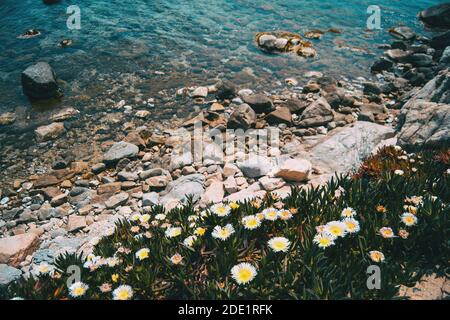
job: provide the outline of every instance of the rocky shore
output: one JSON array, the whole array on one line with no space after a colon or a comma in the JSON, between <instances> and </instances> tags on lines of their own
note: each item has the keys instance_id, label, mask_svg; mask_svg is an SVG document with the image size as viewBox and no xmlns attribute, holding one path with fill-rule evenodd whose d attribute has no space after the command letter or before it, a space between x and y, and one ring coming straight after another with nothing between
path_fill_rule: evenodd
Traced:
<instances>
[{"instance_id":1,"label":"rocky shore","mask_svg":"<svg viewBox=\"0 0 450 320\"><path fill-rule=\"evenodd\" d=\"M27 157L4 169L0 191L0 285L5 285L23 274L28 274L42 262L52 263L56 256L66 251L88 253L102 235L110 233L116 221L137 212L146 213L151 206L158 205L173 208L191 196L201 208L212 203L250 200L272 192L280 197L288 195L292 186L309 187L323 184L336 174L353 170L369 155L384 145L397 145L409 151L447 147L450 140L450 37L448 19L429 19L430 15L438 15L436 9L418 15L425 22L439 21L437 27L447 29L430 39L416 34L406 26L394 27L390 31L394 39L372 66L373 79L336 79L314 70L296 78L287 78L284 86L269 92L241 87L225 80L213 85L182 88L164 101L174 106L189 105L195 111L183 117L167 117L167 121L156 121L152 112L155 99L140 97L133 101L107 101L109 108L100 115L84 114L72 106L52 113L51 117L32 131L36 143L27 148ZM255 154L251 141L241 146L250 159L242 159L239 153L226 153L206 135L213 129L225 141L235 141L236 133L227 129L263 129L278 133L279 143L269 147L266 154ZM55 74L49 65L38 64L24 71L22 80L25 94L33 98L49 98L60 94ZM295 53L306 58L316 53L300 35L264 32L256 36L257 45L265 51L273 44L277 49L273 54L289 54L295 47ZM13 113L0 114L0 127L3 131L14 126L17 116ZM198 144L204 155L198 162L194 153L177 153ZM19 155L6 146L2 152L10 164ZM188 141L179 134L181 128L190 134ZM84 122L90 116L99 119L98 123ZM200 122L202 133L199 137L194 129Z\"/></svg>"}]
</instances>

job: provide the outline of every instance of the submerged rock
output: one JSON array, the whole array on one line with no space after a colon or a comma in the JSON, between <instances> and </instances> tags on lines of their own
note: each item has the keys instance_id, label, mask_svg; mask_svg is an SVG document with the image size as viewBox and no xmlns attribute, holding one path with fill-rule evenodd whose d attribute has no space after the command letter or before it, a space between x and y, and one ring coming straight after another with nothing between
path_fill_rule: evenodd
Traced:
<instances>
[{"instance_id":1,"label":"submerged rock","mask_svg":"<svg viewBox=\"0 0 450 320\"><path fill-rule=\"evenodd\" d=\"M16 121L16 117L14 113L10 112L7 112L0 115L0 126L10 125Z\"/></svg>"},{"instance_id":2,"label":"submerged rock","mask_svg":"<svg viewBox=\"0 0 450 320\"><path fill-rule=\"evenodd\" d=\"M262 32L257 34L255 38L256 43L258 47L262 50L271 53L293 52L303 57L313 57L317 54L315 50L310 42L303 40L301 36L297 34L285 31L275 31L271 32Z\"/></svg>"},{"instance_id":3,"label":"submerged rock","mask_svg":"<svg viewBox=\"0 0 450 320\"><path fill-rule=\"evenodd\" d=\"M48 125L39 127L35 130L36 140L39 142L44 142L50 140L55 139L61 135L65 131L64 124L60 122L55 122Z\"/></svg>"},{"instance_id":4,"label":"submerged rock","mask_svg":"<svg viewBox=\"0 0 450 320\"><path fill-rule=\"evenodd\" d=\"M60 95L59 89L56 80L56 76L53 70L49 64L45 62L40 62L28 67L26 70L22 72L22 85L24 93L31 99L34 100L48 99L56 97Z\"/></svg>"},{"instance_id":5,"label":"submerged rock","mask_svg":"<svg viewBox=\"0 0 450 320\"><path fill-rule=\"evenodd\" d=\"M257 113L265 113L269 112L273 110L273 103L271 99L265 95L263 94L253 94L251 95L245 95L242 97L243 101L247 104Z\"/></svg>"},{"instance_id":6,"label":"submerged rock","mask_svg":"<svg viewBox=\"0 0 450 320\"><path fill-rule=\"evenodd\" d=\"M415 39L416 35L411 28L404 26L398 26L400 27L395 27L390 29L389 32L392 36L398 39L403 40L407 40L409 41Z\"/></svg>"}]
</instances>

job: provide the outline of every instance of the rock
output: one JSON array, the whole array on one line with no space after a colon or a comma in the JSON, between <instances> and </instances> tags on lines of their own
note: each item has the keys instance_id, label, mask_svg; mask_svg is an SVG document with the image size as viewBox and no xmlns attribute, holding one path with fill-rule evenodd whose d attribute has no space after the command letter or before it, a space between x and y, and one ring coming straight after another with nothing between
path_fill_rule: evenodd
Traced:
<instances>
[{"instance_id":1,"label":"rock","mask_svg":"<svg viewBox=\"0 0 450 320\"><path fill-rule=\"evenodd\" d=\"M450 142L450 104L442 104L426 101L419 99L413 99L402 108L401 115L403 123L398 136L398 141L399 145L407 149L437 148L448 146Z\"/></svg>"},{"instance_id":2,"label":"rock","mask_svg":"<svg viewBox=\"0 0 450 320\"><path fill-rule=\"evenodd\" d=\"M56 4L60 2L60 0L43 0L44 5L45 4L50 4L48 5L55 4Z\"/></svg>"},{"instance_id":3,"label":"rock","mask_svg":"<svg viewBox=\"0 0 450 320\"><path fill-rule=\"evenodd\" d=\"M141 180L144 180L152 177L161 176L166 176L170 178L170 172L161 168L151 168L153 169L146 170L139 173L139 176Z\"/></svg>"},{"instance_id":4,"label":"rock","mask_svg":"<svg viewBox=\"0 0 450 320\"><path fill-rule=\"evenodd\" d=\"M292 115L288 107L278 107L276 110L268 114L265 119L269 124L277 124L282 123L291 124L292 120Z\"/></svg>"},{"instance_id":5,"label":"rock","mask_svg":"<svg viewBox=\"0 0 450 320\"><path fill-rule=\"evenodd\" d=\"M16 268L27 256L32 254L37 248L39 244L39 239L37 235L33 233L26 233L10 237L0 238L0 264L7 264Z\"/></svg>"},{"instance_id":6,"label":"rock","mask_svg":"<svg viewBox=\"0 0 450 320\"><path fill-rule=\"evenodd\" d=\"M59 111L55 114L50 117L50 120L53 122L60 122L76 117L80 112L76 109L72 107L68 107Z\"/></svg>"},{"instance_id":7,"label":"rock","mask_svg":"<svg viewBox=\"0 0 450 320\"><path fill-rule=\"evenodd\" d=\"M403 40L408 40L406 41L414 40L416 37L416 35L411 28L404 26L398 26L400 27L395 27L390 29L389 32L392 36L398 39Z\"/></svg>"},{"instance_id":8,"label":"rock","mask_svg":"<svg viewBox=\"0 0 450 320\"><path fill-rule=\"evenodd\" d=\"M21 80L24 93L31 99L34 100L48 99L59 96L59 89L56 81L56 77L54 72L49 64L45 62L40 62L36 64L28 67L22 74Z\"/></svg>"},{"instance_id":9,"label":"rock","mask_svg":"<svg viewBox=\"0 0 450 320\"><path fill-rule=\"evenodd\" d=\"M450 104L450 70L444 70L439 73L436 77L431 80L422 88L415 94L413 98L418 100L422 100L434 102L439 103Z\"/></svg>"},{"instance_id":10,"label":"rock","mask_svg":"<svg viewBox=\"0 0 450 320\"><path fill-rule=\"evenodd\" d=\"M57 177L53 175L46 174L44 175L38 176L36 180L33 182L33 186L35 189L49 187L47 186L52 186L58 184L60 181Z\"/></svg>"},{"instance_id":11,"label":"rock","mask_svg":"<svg viewBox=\"0 0 450 320\"><path fill-rule=\"evenodd\" d=\"M102 172L106 169L106 165L103 163L97 163L92 166L92 171L94 174L98 174Z\"/></svg>"},{"instance_id":12,"label":"rock","mask_svg":"<svg viewBox=\"0 0 450 320\"><path fill-rule=\"evenodd\" d=\"M336 172L341 173L345 173L358 168L360 164L380 142L394 136L395 132L389 127L369 122L359 121L350 127L338 128L331 131L328 135L321 139L306 150L299 153L299 157L309 160L314 166L319 168L325 173L333 174Z\"/></svg>"},{"instance_id":13,"label":"rock","mask_svg":"<svg viewBox=\"0 0 450 320\"><path fill-rule=\"evenodd\" d=\"M135 113L135 115L136 117L142 119L146 119L150 114L151 113L147 110L140 110Z\"/></svg>"},{"instance_id":14,"label":"rock","mask_svg":"<svg viewBox=\"0 0 450 320\"><path fill-rule=\"evenodd\" d=\"M105 153L103 157L103 161L107 163L113 163L125 158L130 158L135 157L139 153L139 149L136 145L122 141L116 143Z\"/></svg>"},{"instance_id":15,"label":"rock","mask_svg":"<svg viewBox=\"0 0 450 320\"><path fill-rule=\"evenodd\" d=\"M262 190L259 182L257 182L238 192L232 194L225 198L224 201L231 202L242 202L258 198L261 199L266 195L266 191Z\"/></svg>"},{"instance_id":16,"label":"rock","mask_svg":"<svg viewBox=\"0 0 450 320\"><path fill-rule=\"evenodd\" d=\"M15 122L16 121L16 117L14 113L10 112L7 112L0 115L0 126L4 126L9 125Z\"/></svg>"},{"instance_id":17,"label":"rock","mask_svg":"<svg viewBox=\"0 0 450 320\"><path fill-rule=\"evenodd\" d=\"M430 42L430 46L435 49L439 50L443 50L445 48L450 45L450 29L449 31L433 37Z\"/></svg>"},{"instance_id":18,"label":"rock","mask_svg":"<svg viewBox=\"0 0 450 320\"><path fill-rule=\"evenodd\" d=\"M306 101L295 98L291 99L287 99L281 106L288 108L290 112L296 114L300 114L305 110L307 106L307 102Z\"/></svg>"},{"instance_id":19,"label":"rock","mask_svg":"<svg viewBox=\"0 0 450 320\"><path fill-rule=\"evenodd\" d=\"M420 67L430 66L433 62L433 57L430 55L421 53L417 53L409 56L404 59L406 63L411 63L413 66Z\"/></svg>"},{"instance_id":20,"label":"rock","mask_svg":"<svg viewBox=\"0 0 450 320\"><path fill-rule=\"evenodd\" d=\"M397 62L401 62L406 61L404 60L412 54L412 52L411 51L407 51L400 49L389 49L391 50L387 50L384 54L390 59Z\"/></svg>"},{"instance_id":21,"label":"rock","mask_svg":"<svg viewBox=\"0 0 450 320\"><path fill-rule=\"evenodd\" d=\"M239 189L236 180L233 176L229 176L224 182L224 184L223 186L226 192L230 194L237 192Z\"/></svg>"},{"instance_id":22,"label":"rock","mask_svg":"<svg viewBox=\"0 0 450 320\"><path fill-rule=\"evenodd\" d=\"M439 4L431 7L419 12L418 16L421 21L428 27L433 28L437 28L450 29L450 3L442 3L444 4Z\"/></svg>"},{"instance_id":23,"label":"rock","mask_svg":"<svg viewBox=\"0 0 450 320\"><path fill-rule=\"evenodd\" d=\"M148 193L144 193L142 197L142 206L145 207L150 206L154 206L159 204L159 194L155 192L152 192Z\"/></svg>"},{"instance_id":24,"label":"rock","mask_svg":"<svg viewBox=\"0 0 450 320\"><path fill-rule=\"evenodd\" d=\"M217 89L216 94L217 98L222 100L227 99L231 99L235 97L236 95L237 90L235 85L229 81L225 80L222 80L216 87Z\"/></svg>"},{"instance_id":25,"label":"rock","mask_svg":"<svg viewBox=\"0 0 450 320\"><path fill-rule=\"evenodd\" d=\"M285 181L283 179L277 178L273 178L266 176L264 176L258 180L264 189L264 190L268 191L272 191L276 189L278 189L284 186L285 185Z\"/></svg>"},{"instance_id":26,"label":"rock","mask_svg":"<svg viewBox=\"0 0 450 320\"><path fill-rule=\"evenodd\" d=\"M86 222L86 218L85 216L71 215L68 220L67 227L67 231L70 232L74 232L84 228L87 226Z\"/></svg>"},{"instance_id":27,"label":"rock","mask_svg":"<svg viewBox=\"0 0 450 320\"><path fill-rule=\"evenodd\" d=\"M161 203L165 205L171 202L184 202L189 195L193 195L193 200L196 201L200 198L204 191L205 176L201 174L193 174L191 175L183 176L178 179L173 181L169 183L167 187L161 194Z\"/></svg>"},{"instance_id":28,"label":"rock","mask_svg":"<svg viewBox=\"0 0 450 320\"><path fill-rule=\"evenodd\" d=\"M376 83L367 82L363 84L364 88L363 87L363 92L366 96L367 95L373 94L378 95L381 93L381 89L380 88Z\"/></svg>"},{"instance_id":29,"label":"rock","mask_svg":"<svg viewBox=\"0 0 450 320\"><path fill-rule=\"evenodd\" d=\"M265 95L263 94L254 94L250 95L247 95L242 97L243 101L247 104L257 113L267 113L273 110L273 103L271 99Z\"/></svg>"},{"instance_id":30,"label":"rock","mask_svg":"<svg viewBox=\"0 0 450 320\"><path fill-rule=\"evenodd\" d=\"M221 203L224 197L224 183L221 181L216 181L218 180L214 181L206 188L205 192L201 197L201 203L206 204L204 205L211 203Z\"/></svg>"},{"instance_id":31,"label":"rock","mask_svg":"<svg viewBox=\"0 0 450 320\"><path fill-rule=\"evenodd\" d=\"M229 118L227 126L231 129L243 129L245 130L253 127L256 122L256 114L254 110L247 104L242 104L237 106L234 111Z\"/></svg>"},{"instance_id":32,"label":"rock","mask_svg":"<svg viewBox=\"0 0 450 320\"><path fill-rule=\"evenodd\" d=\"M35 131L36 139L38 142L42 142L50 140L55 139L65 132L64 123L55 122L48 125L38 127Z\"/></svg>"},{"instance_id":33,"label":"rock","mask_svg":"<svg viewBox=\"0 0 450 320\"><path fill-rule=\"evenodd\" d=\"M157 176L151 177L145 180L146 184L150 186L152 188L163 188L167 186L172 180L171 176L169 175L164 175L160 176Z\"/></svg>"},{"instance_id":34,"label":"rock","mask_svg":"<svg viewBox=\"0 0 450 320\"><path fill-rule=\"evenodd\" d=\"M440 64L450 65L450 46L447 46L442 55L439 61ZM1 121L0 119L0 123L1 125Z\"/></svg>"},{"instance_id":35,"label":"rock","mask_svg":"<svg viewBox=\"0 0 450 320\"><path fill-rule=\"evenodd\" d=\"M325 98L321 97L306 108L302 114L301 120L298 124L299 127L313 127L326 125L329 122L333 121L334 117L334 113Z\"/></svg>"},{"instance_id":36,"label":"rock","mask_svg":"<svg viewBox=\"0 0 450 320\"><path fill-rule=\"evenodd\" d=\"M117 207L126 203L129 197L128 193L124 192L121 192L121 193L111 196L105 203L106 208L111 209L117 208Z\"/></svg>"},{"instance_id":37,"label":"rock","mask_svg":"<svg viewBox=\"0 0 450 320\"><path fill-rule=\"evenodd\" d=\"M9 266L5 264L0 264L0 289L2 289L6 287L11 283L17 280L21 277L22 273L22 271L13 267Z\"/></svg>"},{"instance_id":38,"label":"rock","mask_svg":"<svg viewBox=\"0 0 450 320\"><path fill-rule=\"evenodd\" d=\"M393 66L393 62L383 57L381 57L381 58L375 61L371 67L371 71L374 72L380 72L390 70Z\"/></svg>"},{"instance_id":39,"label":"rock","mask_svg":"<svg viewBox=\"0 0 450 320\"><path fill-rule=\"evenodd\" d=\"M133 132L135 131L128 133L126 137L123 140L123 142L127 142L128 143L133 144L141 148L144 148L146 145L145 141L142 138L139 134L138 132Z\"/></svg>"},{"instance_id":40,"label":"rock","mask_svg":"<svg viewBox=\"0 0 450 320\"><path fill-rule=\"evenodd\" d=\"M222 173L224 177L234 176L236 173L240 172L239 168L235 165L229 162L228 162L224 164L223 171Z\"/></svg>"},{"instance_id":41,"label":"rock","mask_svg":"<svg viewBox=\"0 0 450 320\"><path fill-rule=\"evenodd\" d=\"M312 170L312 165L308 160L302 159L289 159L285 161L275 169L274 176L282 178L288 181L293 181L300 182L307 181Z\"/></svg>"},{"instance_id":42,"label":"rock","mask_svg":"<svg viewBox=\"0 0 450 320\"><path fill-rule=\"evenodd\" d=\"M208 95L208 88L206 87L197 87L192 93L192 97L196 98L200 97L201 98L206 98Z\"/></svg>"},{"instance_id":43,"label":"rock","mask_svg":"<svg viewBox=\"0 0 450 320\"><path fill-rule=\"evenodd\" d=\"M137 173L137 172L124 171L120 171L117 175L118 180L121 181L136 181L140 178L139 177Z\"/></svg>"},{"instance_id":44,"label":"rock","mask_svg":"<svg viewBox=\"0 0 450 320\"><path fill-rule=\"evenodd\" d=\"M61 194L53 198L52 199L50 203L53 207L56 207L61 205L66 202L67 202L68 195L66 194Z\"/></svg>"},{"instance_id":45,"label":"rock","mask_svg":"<svg viewBox=\"0 0 450 320\"><path fill-rule=\"evenodd\" d=\"M262 176L267 175L271 170L273 166L271 161L267 157L258 155L250 154L247 160L241 162L237 162L237 165L246 177L254 178L258 178Z\"/></svg>"}]
</instances>

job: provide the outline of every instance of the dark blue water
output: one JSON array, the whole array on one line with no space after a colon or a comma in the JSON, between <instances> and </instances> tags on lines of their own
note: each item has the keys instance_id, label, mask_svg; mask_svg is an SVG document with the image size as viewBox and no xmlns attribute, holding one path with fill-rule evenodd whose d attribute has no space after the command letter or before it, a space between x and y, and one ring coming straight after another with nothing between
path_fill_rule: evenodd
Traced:
<instances>
[{"instance_id":1,"label":"dark blue water","mask_svg":"<svg viewBox=\"0 0 450 320\"><path fill-rule=\"evenodd\" d=\"M56 5L46 6L39 0L0 0L0 112L29 104L21 92L20 72L29 65L39 61L49 61L64 84L65 102L72 102L71 97L85 94L91 97L97 92L112 89L104 79L118 78L131 74L140 85L144 84L147 96L164 89L171 89L186 85L214 83L216 79L226 77L251 87L253 83L274 83L288 77L301 78L305 71L316 70L352 78L359 76L369 76L368 69L376 54L380 53L376 46L391 40L387 30L394 25L405 24L425 34L416 17L418 11L443 1L421 0L410 1L366 0L351 1L333 0L275 0L271 1L253 0L98 0L94 1L80 0L63 1ZM315 59L307 60L288 55L268 55L261 52L255 47L253 40L257 32L281 29L301 33L311 29L328 29L332 27L341 29L341 35L327 34L320 40L314 42L319 54ZM382 31L366 32L367 7L374 4L382 8ZM81 30L69 30L66 25L67 16L66 10L69 5L78 5L81 10ZM42 35L32 39L17 39L18 35L31 28L41 29ZM338 42L367 50L370 54L338 49ZM73 39L73 45L63 49L57 47L57 43L66 38ZM156 70L165 74L155 74Z\"/></svg>"}]
</instances>

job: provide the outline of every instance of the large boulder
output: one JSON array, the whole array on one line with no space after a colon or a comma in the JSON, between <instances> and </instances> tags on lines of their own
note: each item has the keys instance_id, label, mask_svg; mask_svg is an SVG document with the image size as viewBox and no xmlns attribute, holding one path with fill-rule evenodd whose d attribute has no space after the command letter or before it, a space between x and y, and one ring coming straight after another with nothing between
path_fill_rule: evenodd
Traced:
<instances>
[{"instance_id":1,"label":"large boulder","mask_svg":"<svg viewBox=\"0 0 450 320\"><path fill-rule=\"evenodd\" d=\"M450 3L442 3L444 4L439 4L431 7L419 12L418 16L421 21L428 27L433 28L439 28L450 29Z\"/></svg>"},{"instance_id":2,"label":"large boulder","mask_svg":"<svg viewBox=\"0 0 450 320\"><path fill-rule=\"evenodd\" d=\"M196 201L200 198L204 191L205 176L201 174L193 174L189 175L183 176L169 183L167 187L161 194L160 202L165 205L172 203L184 202L189 195L193 196L193 200Z\"/></svg>"},{"instance_id":3,"label":"large boulder","mask_svg":"<svg viewBox=\"0 0 450 320\"><path fill-rule=\"evenodd\" d=\"M23 91L30 99L35 100L50 99L59 96L60 94L56 79L56 76L53 70L49 64L45 62L40 62L31 66L22 72L21 80L22 82Z\"/></svg>"},{"instance_id":4,"label":"large boulder","mask_svg":"<svg viewBox=\"0 0 450 320\"><path fill-rule=\"evenodd\" d=\"M423 100L438 103L450 104L450 70L447 69L442 71L435 77L431 80L422 88L418 91L412 99L419 100Z\"/></svg>"},{"instance_id":5,"label":"large boulder","mask_svg":"<svg viewBox=\"0 0 450 320\"><path fill-rule=\"evenodd\" d=\"M279 165L274 174L277 177L283 178L285 180L290 181L294 181L298 182L307 181L312 170L312 165L308 160L302 159L288 159Z\"/></svg>"},{"instance_id":6,"label":"large boulder","mask_svg":"<svg viewBox=\"0 0 450 320\"><path fill-rule=\"evenodd\" d=\"M430 46L435 49L439 50L443 50L444 49L448 46L450 46L450 30L448 31L433 37L430 42Z\"/></svg>"},{"instance_id":7,"label":"large boulder","mask_svg":"<svg viewBox=\"0 0 450 320\"><path fill-rule=\"evenodd\" d=\"M299 127L312 127L321 126L325 125L330 122L334 120L334 115L333 111L325 98L321 97L306 108L302 114L301 120L298 124Z\"/></svg>"},{"instance_id":8,"label":"large boulder","mask_svg":"<svg viewBox=\"0 0 450 320\"><path fill-rule=\"evenodd\" d=\"M139 153L139 149L136 145L122 141L116 143L104 154L103 159L104 162L109 163L115 162L120 160L124 158L128 158L135 157Z\"/></svg>"},{"instance_id":9,"label":"large boulder","mask_svg":"<svg viewBox=\"0 0 450 320\"><path fill-rule=\"evenodd\" d=\"M7 264L16 267L29 255L33 253L37 248L39 244L39 240L38 236L34 233L26 233L24 234L2 238L0 240L0 264Z\"/></svg>"},{"instance_id":10,"label":"large boulder","mask_svg":"<svg viewBox=\"0 0 450 320\"><path fill-rule=\"evenodd\" d=\"M403 124L398 136L398 141L399 145L407 149L436 148L449 145L450 141L450 104L442 104L421 100L413 99L404 106L401 113Z\"/></svg>"},{"instance_id":11,"label":"large boulder","mask_svg":"<svg viewBox=\"0 0 450 320\"><path fill-rule=\"evenodd\" d=\"M382 141L393 137L395 134L394 130L386 126L364 121L357 121L353 126L338 128L330 132L330 134L323 138L306 150L299 153L299 157L308 160L323 172L331 174L336 173L345 173L358 168L362 161L369 156L372 150Z\"/></svg>"},{"instance_id":12,"label":"large boulder","mask_svg":"<svg viewBox=\"0 0 450 320\"><path fill-rule=\"evenodd\" d=\"M231 115L228 121L228 128L233 129L243 129L245 130L251 128L256 122L256 114L254 110L247 104L240 104L234 111Z\"/></svg>"}]
</instances>

